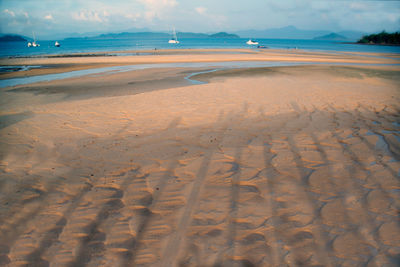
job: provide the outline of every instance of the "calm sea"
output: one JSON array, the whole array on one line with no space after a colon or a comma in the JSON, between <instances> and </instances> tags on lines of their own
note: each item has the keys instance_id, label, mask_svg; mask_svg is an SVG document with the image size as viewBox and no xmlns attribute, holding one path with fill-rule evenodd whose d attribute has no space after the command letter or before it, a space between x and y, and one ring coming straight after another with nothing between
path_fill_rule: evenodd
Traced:
<instances>
[{"instance_id":1,"label":"calm sea","mask_svg":"<svg viewBox=\"0 0 400 267\"><path fill-rule=\"evenodd\" d=\"M58 48L53 45L55 41L43 41L39 40L40 47L32 48L28 48L26 42L0 42L0 57L41 55L48 54L60 54L83 53L140 50L155 49L206 48L247 48L252 47L246 44L247 39L239 38L241 39L188 38L180 40L180 44L168 44L168 39L83 39L70 39L59 41L62 46ZM258 39L260 44L273 49L292 49L296 48L304 50L319 51L357 52L400 53L400 46L376 46L352 44L328 41L310 40L269 39ZM255 45L254 49L257 49Z\"/></svg>"}]
</instances>

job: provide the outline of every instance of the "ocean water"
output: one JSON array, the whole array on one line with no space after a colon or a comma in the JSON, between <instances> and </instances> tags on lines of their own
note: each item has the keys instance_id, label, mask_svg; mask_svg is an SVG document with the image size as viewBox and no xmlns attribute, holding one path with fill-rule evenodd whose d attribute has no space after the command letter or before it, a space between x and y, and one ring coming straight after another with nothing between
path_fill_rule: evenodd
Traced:
<instances>
[{"instance_id":1,"label":"ocean water","mask_svg":"<svg viewBox=\"0 0 400 267\"><path fill-rule=\"evenodd\" d=\"M78 53L87 53L102 52L109 53L113 51L147 50L150 49L177 49L216 48L248 48L257 49L257 46L250 46L246 44L247 39L242 38L236 39L196 38L188 38L180 39L180 44L168 44L168 40L163 38L129 39L90 39L81 38L75 39L58 40L62 45L58 48L54 46L55 39L51 41L37 40L41 47L32 48L28 48L26 42L0 42L0 57L19 57L50 54L51 55ZM299 49L313 51L361 52L398 53L400 53L400 46L377 46L353 44L329 41L311 40L270 39L257 39L261 45L274 49Z\"/></svg>"}]
</instances>

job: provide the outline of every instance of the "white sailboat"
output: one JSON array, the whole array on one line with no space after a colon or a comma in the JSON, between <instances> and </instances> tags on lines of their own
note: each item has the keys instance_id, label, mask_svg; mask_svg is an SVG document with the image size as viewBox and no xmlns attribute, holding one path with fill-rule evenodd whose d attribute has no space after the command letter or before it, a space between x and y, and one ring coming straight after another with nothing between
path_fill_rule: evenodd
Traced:
<instances>
[{"instance_id":1,"label":"white sailboat","mask_svg":"<svg viewBox=\"0 0 400 267\"><path fill-rule=\"evenodd\" d=\"M55 43L55 47L60 47L60 44L57 40Z\"/></svg>"},{"instance_id":2,"label":"white sailboat","mask_svg":"<svg viewBox=\"0 0 400 267\"><path fill-rule=\"evenodd\" d=\"M168 41L168 43L173 44L179 44L179 42L177 38L176 31L175 33L175 28L173 28L173 34L172 38Z\"/></svg>"},{"instance_id":3,"label":"white sailboat","mask_svg":"<svg viewBox=\"0 0 400 267\"><path fill-rule=\"evenodd\" d=\"M30 47L40 47L40 44L36 43L36 40L34 32L32 32L33 36L33 42L28 42L27 46Z\"/></svg>"},{"instance_id":4,"label":"white sailboat","mask_svg":"<svg viewBox=\"0 0 400 267\"><path fill-rule=\"evenodd\" d=\"M246 43L246 44L251 45L257 45L260 43L251 39L249 39Z\"/></svg>"}]
</instances>

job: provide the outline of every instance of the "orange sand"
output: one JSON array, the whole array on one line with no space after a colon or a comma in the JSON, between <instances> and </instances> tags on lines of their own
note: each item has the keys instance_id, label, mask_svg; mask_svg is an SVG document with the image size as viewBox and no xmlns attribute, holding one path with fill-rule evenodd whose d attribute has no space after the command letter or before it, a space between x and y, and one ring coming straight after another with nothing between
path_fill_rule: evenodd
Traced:
<instances>
[{"instance_id":1,"label":"orange sand","mask_svg":"<svg viewBox=\"0 0 400 267\"><path fill-rule=\"evenodd\" d=\"M103 76L66 80L17 87L12 91L1 89L0 136L0 265L19 266L214 266L395 266L400 250L399 206L400 132L400 81L397 68L321 66L302 66L215 73L197 77L210 82L202 85L181 84L182 73L180 69L148 70ZM106 92L106 88L120 92L114 96ZM154 77L161 77L165 83L154 82ZM316 55L309 60L327 60ZM77 88L87 91L82 96Z\"/></svg>"}]
</instances>

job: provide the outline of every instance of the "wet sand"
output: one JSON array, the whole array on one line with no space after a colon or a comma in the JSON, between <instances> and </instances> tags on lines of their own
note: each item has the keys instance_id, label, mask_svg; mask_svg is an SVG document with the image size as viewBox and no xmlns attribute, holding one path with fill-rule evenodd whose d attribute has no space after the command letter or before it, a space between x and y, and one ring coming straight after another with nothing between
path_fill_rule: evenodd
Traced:
<instances>
[{"instance_id":1,"label":"wet sand","mask_svg":"<svg viewBox=\"0 0 400 267\"><path fill-rule=\"evenodd\" d=\"M400 144L400 69L395 66L347 66L312 65L304 66L225 70L194 76L207 84L189 85L183 78L188 70L179 68L151 69L93 77L77 78L1 89L0 136L0 265L17 266L344 266L398 266L400 253L399 198Z\"/></svg>"},{"instance_id":2,"label":"wet sand","mask_svg":"<svg viewBox=\"0 0 400 267\"><path fill-rule=\"evenodd\" d=\"M195 62L219 62L240 61L297 62L348 64L399 64L399 58L397 54L389 54L357 53L351 54L331 52L311 52L299 50L247 49L176 49L172 50L160 50L111 52L107 56L102 53L89 56L85 56L85 54L78 54L74 56L65 55L61 57L47 56L24 58L6 58L0 59L0 66L41 66L44 68L35 68L27 71L23 71L8 73L0 73L0 79L5 79L63 72L95 68L127 65L144 64L174 63ZM115 56L109 56L123 53L128 54L135 54L136 52L141 54L137 55ZM142 55L145 53L150 53L147 55Z\"/></svg>"}]
</instances>

